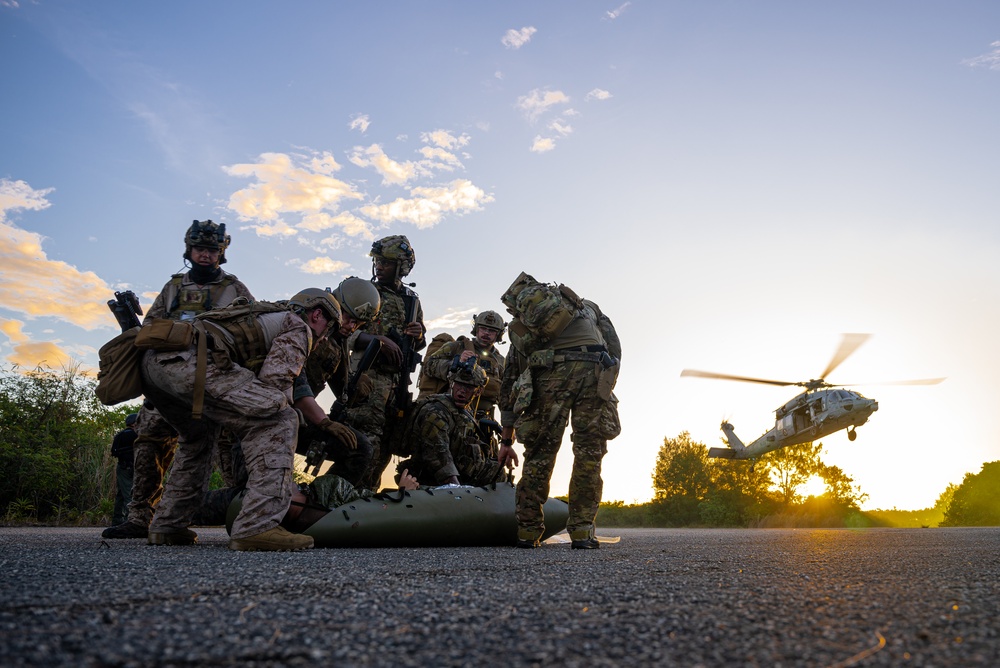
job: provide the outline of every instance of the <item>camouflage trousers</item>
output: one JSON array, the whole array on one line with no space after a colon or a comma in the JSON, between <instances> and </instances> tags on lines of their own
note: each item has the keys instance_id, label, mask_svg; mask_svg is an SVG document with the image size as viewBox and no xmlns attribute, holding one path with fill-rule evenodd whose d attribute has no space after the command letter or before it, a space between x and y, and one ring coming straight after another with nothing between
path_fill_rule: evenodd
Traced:
<instances>
[{"instance_id":1,"label":"camouflage trousers","mask_svg":"<svg viewBox=\"0 0 1000 668\"><path fill-rule=\"evenodd\" d=\"M163 478L173 459L177 441L177 433L163 418L158 411L148 405L144 404L139 413L135 428L137 436L134 446L134 468L132 488L128 511L127 521L147 528L152 520L154 511L163 493Z\"/></svg>"},{"instance_id":2,"label":"camouflage trousers","mask_svg":"<svg viewBox=\"0 0 1000 668\"><path fill-rule=\"evenodd\" d=\"M289 405L286 393L261 383L251 371L238 366L223 370L209 361L206 372L204 413L200 420L192 419L191 412L196 360L194 348L187 351L147 353L142 364L144 389L168 423L179 433L177 450L163 496L150 526L151 531L186 527L191 524L208 488L211 466L212 447L224 427L241 440L247 469L247 485L242 507L232 526L231 537L236 539L253 536L278 526L290 505L293 456L298 426L297 414Z\"/></svg>"},{"instance_id":3,"label":"camouflage trousers","mask_svg":"<svg viewBox=\"0 0 1000 668\"><path fill-rule=\"evenodd\" d=\"M617 435L617 413L615 404L598 397L597 386L600 364L583 361L568 361L554 364L551 369L534 369L533 374L533 401L515 423L517 439L524 444L523 473L516 490L516 511L519 538L531 540L541 536L544 529L543 505L549 495L550 479L567 424L572 424L573 464L569 488L569 513L567 529L574 540L593 536L595 519L602 496L603 484L601 473L602 460L607 451L607 440Z\"/></svg>"},{"instance_id":4,"label":"camouflage trousers","mask_svg":"<svg viewBox=\"0 0 1000 668\"><path fill-rule=\"evenodd\" d=\"M397 421L394 415L391 420L389 412L394 410L393 394L398 383L398 374L377 373L374 369L366 372L373 383L373 389L366 399L354 407L346 409L346 423L366 436L372 448L372 456L371 461L365 473L361 478L360 486L378 492L383 471L387 468L393 453L391 428Z\"/></svg>"}]
</instances>

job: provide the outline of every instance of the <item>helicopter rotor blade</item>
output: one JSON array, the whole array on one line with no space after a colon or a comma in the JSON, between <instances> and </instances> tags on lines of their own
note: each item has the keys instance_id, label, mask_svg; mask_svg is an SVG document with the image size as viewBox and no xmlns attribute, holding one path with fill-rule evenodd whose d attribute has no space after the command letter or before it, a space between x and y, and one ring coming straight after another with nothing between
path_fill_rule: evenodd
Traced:
<instances>
[{"instance_id":1,"label":"helicopter rotor blade","mask_svg":"<svg viewBox=\"0 0 1000 668\"><path fill-rule=\"evenodd\" d=\"M925 385L935 385L943 382L947 378L935 378L931 379L918 379L895 381L887 381L843 384L839 383L836 384L837 387L860 386L902 386Z\"/></svg>"},{"instance_id":2,"label":"helicopter rotor blade","mask_svg":"<svg viewBox=\"0 0 1000 668\"><path fill-rule=\"evenodd\" d=\"M696 370L686 369L679 374L683 377L696 377L714 379L733 380L735 381L782 386L796 385L796 382L781 381L765 379L747 377Z\"/></svg>"},{"instance_id":3,"label":"helicopter rotor blade","mask_svg":"<svg viewBox=\"0 0 1000 668\"><path fill-rule=\"evenodd\" d=\"M869 334L844 334L840 346L830 361L827 367L819 377L819 379L823 380L872 336Z\"/></svg>"}]
</instances>

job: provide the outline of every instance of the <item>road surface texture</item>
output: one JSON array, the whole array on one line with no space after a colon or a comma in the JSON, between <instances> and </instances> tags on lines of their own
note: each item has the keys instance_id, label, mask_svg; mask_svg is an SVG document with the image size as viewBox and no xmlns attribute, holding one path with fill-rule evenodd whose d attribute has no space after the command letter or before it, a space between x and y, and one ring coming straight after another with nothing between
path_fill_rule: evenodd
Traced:
<instances>
[{"instance_id":1,"label":"road surface texture","mask_svg":"<svg viewBox=\"0 0 1000 668\"><path fill-rule=\"evenodd\" d=\"M526 551L512 548L444 549L331 549L294 553L240 553L229 551L224 529L200 529L198 546L153 548L138 540L103 541L95 528L0 528L0 665L5 666L494 666L558 665L575 666L1000 666L1000 529L736 530L604 530L623 539L594 551L574 551L564 542Z\"/></svg>"}]
</instances>

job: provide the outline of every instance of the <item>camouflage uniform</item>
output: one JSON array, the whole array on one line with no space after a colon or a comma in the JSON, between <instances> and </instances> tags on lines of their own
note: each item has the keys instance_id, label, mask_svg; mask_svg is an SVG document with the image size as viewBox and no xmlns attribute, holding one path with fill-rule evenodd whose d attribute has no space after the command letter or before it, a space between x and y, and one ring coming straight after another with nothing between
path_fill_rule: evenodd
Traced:
<instances>
[{"instance_id":1,"label":"camouflage uniform","mask_svg":"<svg viewBox=\"0 0 1000 668\"><path fill-rule=\"evenodd\" d=\"M548 497L551 475L566 426L571 421L574 460L569 488L569 515L567 527L573 540L593 538L595 520L602 494L601 464L607 449L607 441L620 433L616 399L607 386L599 393L599 381L605 368L601 359L621 358L620 344L610 321L593 302L583 302L588 306L579 310L564 331L547 344L538 343L517 318L510 328L511 346L508 352L500 400L502 422L505 428L514 427L518 441L524 444L524 465L521 479L517 485L516 506L519 539L530 541L541 537L544 527L542 506ZM526 398L528 406L517 411Z\"/></svg>"},{"instance_id":2,"label":"camouflage uniform","mask_svg":"<svg viewBox=\"0 0 1000 668\"><path fill-rule=\"evenodd\" d=\"M394 395L402 377L400 369L392 365L380 356L367 373L373 384L372 392L357 405L346 410L347 424L364 433L370 442L374 453L372 463L362 481L363 485L372 490L379 488L382 473L388 464L393 453L393 447L390 441L393 429L397 427L400 421ZM375 283L381 298L381 309L377 318L365 324L359 331L376 336L390 336L390 329L403 336L402 332L406 324L406 304L409 298L417 300L416 321L423 325L423 312L417 294L405 286L400 286L398 293L389 286ZM421 350L426 344L422 338L413 342L414 350ZM352 363L357 363L364 351L355 350L352 355Z\"/></svg>"},{"instance_id":3,"label":"camouflage uniform","mask_svg":"<svg viewBox=\"0 0 1000 668\"><path fill-rule=\"evenodd\" d=\"M131 501L128 507L128 522L143 527L148 527L163 491L162 483L165 472L170 466L177 443L177 434L155 409L145 404L140 411L136 429L139 435L135 444L135 466ZM196 284L191 277L191 272L176 274L165 285L146 314L144 321L152 318L187 319L198 313L213 307L227 305L238 297L253 298L248 288L235 276L220 269L217 277L203 285ZM229 458L224 454L220 458L224 467Z\"/></svg>"},{"instance_id":4,"label":"camouflage uniform","mask_svg":"<svg viewBox=\"0 0 1000 668\"><path fill-rule=\"evenodd\" d=\"M497 454L488 443L482 442L478 436L476 423L469 411L456 405L451 396L446 394L438 394L419 400L414 406L407 436L408 448L413 454L412 459L400 464L398 469L408 468L411 475L426 483L441 484L456 475L461 484L480 486L507 479L496 458Z\"/></svg>"},{"instance_id":5,"label":"camouflage uniform","mask_svg":"<svg viewBox=\"0 0 1000 668\"><path fill-rule=\"evenodd\" d=\"M346 343L337 331L316 342L306 361L304 372L296 379L293 390L293 404L301 398L318 396L328 384L335 398L341 399L347 388L349 369L349 354ZM326 442L326 456L334 462L327 472L344 478L352 485L359 485L371 462L374 453L370 442L364 434L355 429L356 447L351 448L312 425L300 426L296 453L304 455L308 452L310 444L315 440Z\"/></svg>"},{"instance_id":6,"label":"camouflage uniform","mask_svg":"<svg viewBox=\"0 0 1000 668\"><path fill-rule=\"evenodd\" d=\"M164 494L150 527L151 533L184 529L190 524L203 499L211 473L210 458L212 447L222 428L230 429L242 442L248 473L248 481L242 509L230 531L233 540L255 536L278 526L289 506L294 444L298 427L298 416L289 405L293 381L303 368L312 340L311 332L301 318L289 312L259 314L257 321L264 332L274 332L267 344L267 354L257 375L242 366L243 360L234 359L228 368L219 367L217 354L209 355L205 379L204 414L200 420L193 419L191 413L193 392L196 379L196 346L180 352L150 352L145 356L142 367L144 387L164 417L180 434L177 451Z\"/></svg>"},{"instance_id":7,"label":"camouflage uniform","mask_svg":"<svg viewBox=\"0 0 1000 668\"><path fill-rule=\"evenodd\" d=\"M487 348L480 347L476 340L460 335L456 341L446 343L424 361L421 373L427 376L438 379L442 382L442 392L446 392L448 374L456 357L466 350L475 352L478 365L487 373L487 384L479 398L478 405L473 404L476 417L494 418L494 407L499 398L505 360L493 344Z\"/></svg>"}]
</instances>

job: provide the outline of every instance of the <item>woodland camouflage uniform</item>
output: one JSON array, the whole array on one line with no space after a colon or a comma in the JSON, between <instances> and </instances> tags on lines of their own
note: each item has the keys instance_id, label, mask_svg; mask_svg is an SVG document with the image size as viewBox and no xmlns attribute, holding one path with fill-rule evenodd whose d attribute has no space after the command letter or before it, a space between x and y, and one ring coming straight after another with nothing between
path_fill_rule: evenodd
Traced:
<instances>
[{"instance_id":1,"label":"woodland camouflage uniform","mask_svg":"<svg viewBox=\"0 0 1000 668\"><path fill-rule=\"evenodd\" d=\"M355 406L347 409L347 424L363 433L371 443L373 455L372 462L361 484L371 490L378 490L382 475L393 454L392 431L400 425L400 418L394 397L396 390L402 379L402 372L380 356L366 373L372 382L372 392ZM406 305L410 298L417 300L416 320L423 328L424 312L417 294L401 283L395 288L372 280L382 300L382 308L378 316L361 327L358 331L375 336L387 336L393 330L401 335L407 324L406 315ZM419 340L413 340L413 351L421 350L426 344L422 335ZM356 363L363 356L363 350L358 350L356 345L351 362ZM405 239L405 237L387 237L387 239Z\"/></svg>"},{"instance_id":2,"label":"woodland camouflage uniform","mask_svg":"<svg viewBox=\"0 0 1000 668\"><path fill-rule=\"evenodd\" d=\"M413 454L412 459L401 463L396 467L400 472L406 467L413 476L427 484L442 484L453 476L458 476L460 484L482 486L507 479L496 458L497 453L479 438L476 422L469 411L455 404L450 394L439 394L420 399L414 404L410 427L407 434L408 448Z\"/></svg>"},{"instance_id":3,"label":"woodland camouflage uniform","mask_svg":"<svg viewBox=\"0 0 1000 668\"><path fill-rule=\"evenodd\" d=\"M514 427L518 441L524 444L523 474L517 485L516 509L519 541L535 541L542 535L544 527L542 507L549 494L550 479L566 426L571 421L574 460L569 488L569 514L567 528L573 541L593 541L594 522L602 495L601 463L607 449L607 441L620 433L616 399L611 392L613 377L609 382L604 362L615 361L610 368L616 375L622 349L611 322L593 302L581 300L573 294L572 320L556 337L546 341L527 330L518 314L509 329L511 345L508 352L499 405L504 428Z\"/></svg>"},{"instance_id":4,"label":"woodland camouflage uniform","mask_svg":"<svg viewBox=\"0 0 1000 668\"><path fill-rule=\"evenodd\" d=\"M475 352L478 365L486 372L488 381L479 399L478 405L472 406L477 417L494 418L494 407L499 398L505 362L499 351L492 345L487 348L480 347L474 338L459 336L456 340L444 344L424 361L421 373L441 381L443 390L447 388L447 378L456 357L466 350Z\"/></svg>"},{"instance_id":5,"label":"woodland camouflage uniform","mask_svg":"<svg viewBox=\"0 0 1000 668\"><path fill-rule=\"evenodd\" d=\"M162 483L165 472L170 466L177 443L177 434L156 410L143 405L136 427L138 435L135 445L135 467L131 502L128 507L128 522L141 527L148 527L163 491ZM238 297L254 298L248 288L234 275L227 273L220 268L216 277L202 285L195 283L189 272L174 275L161 291L145 316L144 322L152 318L185 319L216 306L225 306ZM220 467L226 472L230 459L226 453L220 456ZM224 440L222 446L224 450L229 442Z\"/></svg>"}]
</instances>

